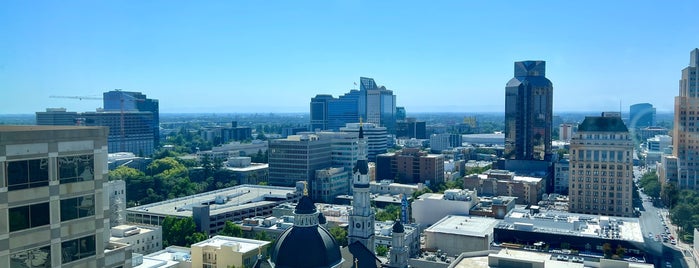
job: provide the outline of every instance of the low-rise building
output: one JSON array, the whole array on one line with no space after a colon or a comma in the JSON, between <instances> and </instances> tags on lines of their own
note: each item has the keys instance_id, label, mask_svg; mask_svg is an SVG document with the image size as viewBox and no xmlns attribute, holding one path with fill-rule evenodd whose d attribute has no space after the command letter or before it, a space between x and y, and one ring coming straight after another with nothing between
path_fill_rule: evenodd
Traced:
<instances>
[{"instance_id":1,"label":"low-rise building","mask_svg":"<svg viewBox=\"0 0 699 268\"><path fill-rule=\"evenodd\" d=\"M320 169L315 171L315 177L311 182L311 197L315 200L326 203L332 203L335 199L336 196L346 194L349 192L349 187L350 175L348 170L342 167Z\"/></svg>"},{"instance_id":2,"label":"low-rise building","mask_svg":"<svg viewBox=\"0 0 699 268\"><path fill-rule=\"evenodd\" d=\"M404 245L408 247L409 256L417 256L420 252L420 230L417 224L403 224L404 230ZM393 230L394 221L383 221L385 222L376 221L374 229L375 245L384 245L391 249L392 244Z\"/></svg>"},{"instance_id":3,"label":"low-rise building","mask_svg":"<svg viewBox=\"0 0 699 268\"><path fill-rule=\"evenodd\" d=\"M513 172L501 170L489 170L482 174L476 174L464 177L464 188L469 189L476 189L479 194L493 196L510 196L517 197L516 204L537 204L544 192L542 178L523 176L518 176Z\"/></svg>"},{"instance_id":4,"label":"low-rise building","mask_svg":"<svg viewBox=\"0 0 699 268\"><path fill-rule=\"evenodd\" d=\"M260 255L264 258L268 248L272 242L241 238L224 236L215 236L206 240L191 245L191 261L192 267L210 267L214 268L235 267L252 267Z\"/></svg>"},{"instance_id":5,"label":"low-rise building","mask_svg":"<svg viewBox=\"0 0 699 268\"><path fill-rule=\"evenodd\" d=\"M167 216L179 218L192 217L197 225L197 230L210 234L215 234L223 229L226 221L234 222L257 216L268 216L272 214L272 208L284 202L297 202L301 195L297 188L291 187L282 187L255 185L242 185L168 200L135 207L127 209L127 222L155 225L160 225Z\"/></svg>"},{"instance_id":6,"label":"low-rise building","mask_svg":"<svg viewBox=\"0 0 699 268\"><path fill-rule=\"evenodd\" d=\"M146 255L134 254L133 263L133 268L192 268L191 256L191 252L190 248L177 246L170 246L162 250Z\"/></svg>"},{"instance_id":7,"label":"low-rise building","mask_svg":"<svg viewBox=\"0 0 699 268\"><path fill-rule=\"evenodd\" d=\"M231 172L236 181L240 184L257 184L268 181L268 175L269 165L266 163L252 163L250 157L229 157L225 163L224 168L230 172Z\"/></svg>"},{"instance_id":8,"label":"low-rise building","mask_svg":"<svg viewBox=\"0 0 699 268\"><path fill-rule=\"evenodd\" d=\"M378 182L374 181L370 182L370 192L374 194L404 195L411 196L414 192L423 190L426 186L422 183L414 184L406 184L396 183L391 180L382 180Z\"/></svg>"},{"instance_id":9,"label":"low-rise building","mask_svg":"<svg viewBox=\"0 0 699 268\"><path fill-rule=\"evenodd\" d=\"M479 251L488 250L493 240L493 228L501 221L491 218L467 216L448 215L424 231L425 239L425 246L426 250L433 251L440 250L448 255L455 256L465 252Z\"/></svg>"},{"instance_id":10,"label":"low-rise building","mask_svg":"<svg viewBox=\"0 0 699 268\"><path fill-rule=\"evenodd\" d=\"M610 268L652 268L654 264L644 263L639 260L622 260L602 259L586 256L550 253L538 251L522 250L517 249L503 248L504 249L475 252L467 252L460 255L447 267L452 268L490 268L521 267L544 268L582 268L587 267Z\"/></svg>"},{"instance_id":11,"label":"low-rise building","mask_svg":"<svg viewBox=\"0 0 699 268\"><path fill-rule=\"evenodd\" d=\"M479 216L490 217L498 219L503 219L515 206L516 197L507 196L500 196L496 197L479 197L479 201L476 205L471 208L469 213L470 215Z\"/></svg>"},{"instance_id":12,"label":"low-rise building","mask_svg":"<svg viewBox=\"0 0 699 268\"><path fill-rule=\"evenodd\" d=\"M111 236L109 240L111 242L116 242L131 245L133 254L134 253L145 255L158 251L162 249L162 228L158 226L130 225L120 225L111 228Z\"/></svg>"},{"instance_id":13,"label":"low-rise building","mask_svg":"<svg viewBox=\"0 0 699 268\"><path fill-rule=\"evenodd\" d=\"M633 218L602 216L579 214L550 210L546 211L530 210L514 208L494 230L497 243L514 243L522 245L530 245L543 241L551 248L563 248L602 253L604 243L609 243L613 248L622 247L626 250L625 256L640 255L647 251L638 218Z\"/></svg>"},{"instance_id":14,"label":"low-rise building","mask_svg":"<svg viewBox=\"0 0 699 268\"><path fill-rule=\"evenodd\" d=\"M419 196L412 204L412 216L416 222L422 226L428 226L437 222L448 215L468 215L471 208L478 203L477 191L450 189L450 190L446 190L444 194L428 193Z\"/></svg>"}]
</instances>

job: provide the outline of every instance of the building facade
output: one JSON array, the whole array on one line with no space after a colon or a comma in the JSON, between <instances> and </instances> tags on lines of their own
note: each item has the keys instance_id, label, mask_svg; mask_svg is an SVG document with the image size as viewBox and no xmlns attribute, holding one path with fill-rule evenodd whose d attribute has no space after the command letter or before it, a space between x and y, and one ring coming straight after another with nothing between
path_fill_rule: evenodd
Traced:
<instances>
[{"instance_id":1,"label":"building facade","mask_svg":"<svg viewBox=\"0 0 699 268\"><path fill-rule=\"evenodd\" d=\"M426 121L418 121L414 118L408 118L405 120L397 121L396 126L396 131L395 133L396 137L401 138L427 139L426 128Z\"/></svg>"},{"instance_id":2,"label":"building facade","mask_svg":"<svg viewBox=\"0 0 699 268\"><path fill-rule=\"evenodd\" d=\"M639 103L630 106L629 121L629 127L633 129L638 129L646 127L655 126L656 110L651 103Z\"/></svg>"},{"instance_id":3,"label":"building facade","mask_svg":"<svg viewBox=\"0 0 699 268\"><path fill-rule=\"evenodd\" d=\"M109 153L122 152L130 152L140 156L150 155L154 152L156 144L154 129L152 126L155 120L153 112L125 111L123 114L118 111L98 111L96 112L87 112L80 114L84 121L84 125L89 126L105 126L109 127L108 147ZM122 115L123 117L123 128L122 125Z\"/></svg>"},{"instance_id":4,"label":"building facade","mask_svg":"<svg viewBox=\"0 0 699 268\"><path fill-rule=\"evenodd\" d=\"M515 77L507 83L505 97L505 155L506 159L529 160L534 159L547 160L551 153L552 129L553 86L550 80L545 77L545 61L521 61L514 64Z\"/></svg>"},{"instance_id":5,"label":"building facade","mask_svg":"<svg viewBox=\"0 0 699 268\"><path fill-rule=\"evenodd\" d=\"M107 172L107 129L101 127L48 126L1 126L0 131L0 205L0 243L4 248L0 253L0 267L23 267L29 264L33 267L131 267L131 249L126 245L109 242L109 207L105 202L103 187Z\"/></svg>"},{"instance_id":6,"label":"building facade","mask_svg":"<svg viewBox=\"0 0 699 268\"><path fill-rule=\"evenodd\" d=\"M678 161L678 189L699 189L699 183L696 182L699 177L699 151L695 147L699 142L699 76L697 73L699 70L699 49L695 49L690 52L690 65L682 70L682 76L680 82L679 95L675 97L673 139L673 155L677 157Z\"/></svg>"},{"instance_id":7,"label":"building facade","mask_svg":"<svg viewBox=\"0 0 699 268\"><path fill-rule=\"evenodd\" d=\"M310 183L315 177L315 171L326 168L331 167L332 162L331 153L331 139L323 139L314 134L306 134L302 135L293 135L283 139L277 139L269 141L269 184L276 186L295 186L296 181L306 181Z\"/></svg>"},{"instance_id":8,"label":"building facade","mask_svg":"<svg viewBox=\"0 0 699 268\"><path fill-rule=\"evenodd\" d=\"M633 143L628 130L621 118L617 116L606 116L589 116L578 126L578 131L572 140L570 145L569 206L569 211L579 213L628 217L633 216L634 212L632 203L633 163Z\"/></svg>"},{"instance_id":9,"label":"building facade","mask_svg":"<svg viewBox=\"0 0 699 268\"><path fill-rule=\"evenodd\" d=\"M386 127L379 127L378 125L370 123L349 123L344 127L340 128L340 132L355 133L358 135L360 125L362 125L363 133L367 140L367 154L368 152L367 159L370 161L375 161L377 155L387 152L388 146L388 133Z\"/></svg>"},{"instance_id":10,"label":"building facade","mask_svg":"<svg viewBox=\"0 0 699 268\"><path fill-rule=\"evenodd\" d=\"M377 156L376 165L376 174L378 180L395 180L399 182L408 184L415 183L438 184L444 181L444 156L440 154L429 154L416 148L406 148L402 150L394 153L388 153Z\"/></svg>"},{"instance_id":11,"label":"building facade","mask_svg":"<svg viewBox=\"0 0 699 268\"><path fill-rule=\"evenodd\" d=\"M156 99L149 99L146 95L139 92L133 92L118 90L113 90L108 92L103 93L104 111L125 111L132 112L136 111L141 112L148 112L152 114L152 120L149 125L152 130L151 132L153 136L154 146L158 147L160 142L159 127L159 101Z\"/></svg>"},{"instance_id":12,"label":"building facade","mask_svg":"<svg viewBox=\"0 0 699 268\"><path fill-rule=\"evenodd\" d=\"M516 204L538 204L544 192L543 178L520 176L516 176L515 173L503 170L492 170L492 169L483 174L476 174L464 177L464 189L475 189L479 194L489 196L509 196L516 197Z\"/></svg>"},{"instance_id":13,"label":"building facade","mask_svg":"<svg viewBox=\"0 0 699 268\"><path fill-rule=\"evenodd\" d=\"M63 125L67 126L74 125L79 125L78 117L79 117L77 112L69 112L64 108L47 108L45 112L36 112L36 125Z\"/></svg>"}]
</instances>

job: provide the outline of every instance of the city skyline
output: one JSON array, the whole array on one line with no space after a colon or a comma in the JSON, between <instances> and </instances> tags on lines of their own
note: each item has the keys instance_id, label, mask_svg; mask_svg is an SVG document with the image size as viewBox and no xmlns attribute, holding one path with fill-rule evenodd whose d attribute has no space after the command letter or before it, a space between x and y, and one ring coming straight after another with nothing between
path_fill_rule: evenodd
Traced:
<instances>
[{"instance_id":1,"label":"city skyline","mask_svg":"<svg viewBox=\"0 0 699 268\"><path fill-rule=\"evenodd\" d=\"M397 104L409 112L504 112L504 84L511 76L513 61L542 60L548 62L547 75L554 83L553 112L617 111L627 111L631 104L649 102L660 112L672 112L678 84L676 70L687 65L686 53L699 45L699 36L693 34L693 12L699 4L690 0L667 3L621 1L617 2L577 3L542 2L514 5L507 3L472 3L450 2L425 6L401 2L372 3L357 1L283 3L268 4L219 2L203 5L162 2L31 2L0 2L0 19L6 34L0 36L0 114L30 114L52 107L63 107L75 112L92 111L101 105L100 101L48 98L52 95L100 97L103 92L119 88L129 91L138 91L160 100L162 113L208 113L309 112L308 100L318 94L340 95L358 86L359 77L371 77L394 92Z\"/></svg>"}]
</instances>

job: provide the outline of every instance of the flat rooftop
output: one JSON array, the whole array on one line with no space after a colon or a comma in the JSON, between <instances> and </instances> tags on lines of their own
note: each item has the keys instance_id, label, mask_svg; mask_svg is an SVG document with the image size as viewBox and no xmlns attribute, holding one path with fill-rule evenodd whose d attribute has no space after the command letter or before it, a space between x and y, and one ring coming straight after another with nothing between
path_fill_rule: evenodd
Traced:
<instances>
[{"instance_id":1,"label":"flat rooftop","mask_svg":"<svg viewBox=\"0 0 699 268\"><path fill-rule=\"evenodd\" d=\"M246 253L252 251L257 251L261 247L269 244L272 242L249 239L233 237L223 236L218 236L218 235L203 241L193 244L192 247L210 247L208 246L219 248L226 245L232 246L236 245L239 247L233 247L236 252L242 253Z\"/></svg>"},{"instance_id":2,"label":"flat rooftop","mask_svg":"<svg viewBox=\"0 0 699 268\"><path fill-rule=\"evenodd\" d=\"M425 232L429 232L444 233L460 235L476 237L484 237L488 234L492 235L493 229L501 221L492 218L469 216L448 215L430 227L425 230Z\"/></svg>"},{"instance_id":3,"label":"flat rooftop","mask_svg":"<svg viewBox=\"0 0 699 268\"><path fill-rule=\"evenodd\" d=\"M281 200L292 198L290 196L296 194L296 187L284 187L253 185L242 185L198 194L159 202L130 208L126 209L128 213L139 213L154 214L166 216L172 216L187 217L192 216L192 207L196 205L205 204L209 204L210 215L213 215L271 204L275 204L279 201L266 201L270 199Z\"/></svg>"},{"instance_id":4,"label":"flat rooftop","mask_svg":"<svg viewBox=\"0 0 699 268\"><path fill-rule=\"evenodd\" d=\"M174 246L170 246L163 250L161 250L145 256L143 256L143 263L139 265L133 268L144 268L167 267L176 267L181 262L191 262L191 253L189 248Z\"/></svg>"},{"instance_id":5,"label":"flat rooftop","mask_svg":"<svg viewBox=\"0 0 699 268\"><path fill-rule=\"evenodd\" d=\"M551 210L533 214L528 210L520 208L515 208L509 213L497 227L501 229L516 229L516 225L530 225L533 232L560 234L608 239L623 240L644 243L641 227L637 218L602 216L571 213Z\"/></svg>"}]
</instances>

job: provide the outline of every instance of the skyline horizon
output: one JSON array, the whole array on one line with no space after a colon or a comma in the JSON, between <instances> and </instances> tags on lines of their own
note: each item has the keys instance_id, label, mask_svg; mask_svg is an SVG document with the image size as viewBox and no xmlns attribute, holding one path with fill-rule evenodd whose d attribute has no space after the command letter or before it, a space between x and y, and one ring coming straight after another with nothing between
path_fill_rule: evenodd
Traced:
<instances>
[{"instance_id":1,"label":"skyline horizon","mask_svg":"<svg viewBox=\"0 0 699 268\"><path fill-rule=\"evenodd\" d=\"M36 113L50 107L63 107L73 111L90 111L102 105L89 100L47 99L52 95L75 96L97 96L115 88L141 92L159 101L162 112L307 112L311 98L319 94L342 95L359 84L359 77L369 77L395 93L397 106L405 107L408 112L476 111L497 112L504 111L506 83L514 76L512 63L524 60L542 60L547 63L546 77L553 82L553 111L599 111L624 109L634 103L651 103L659 111L673 111L682 69L688 66L688 52L699 46L699 35L687 34L694 31L691 10L699 9L699 2L690 0L667 3L621 1L588 3L534 2L526 5L449 1L436 5L421 5L401 2L321 1L264 4L240 2L225 2L204 4L174 3L158 0L151 2L55 2L39 0L35 2L0 2L0 23L6 26L6 34L0 36L0 85L6 98L0 98L0 114Z\"/></svg>"}]
</instances>

